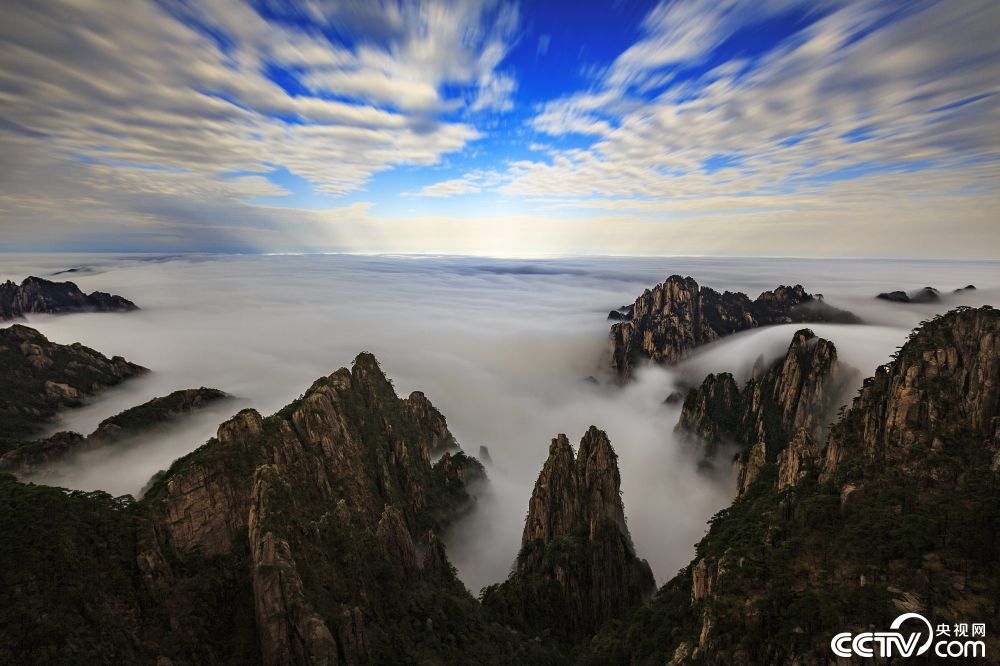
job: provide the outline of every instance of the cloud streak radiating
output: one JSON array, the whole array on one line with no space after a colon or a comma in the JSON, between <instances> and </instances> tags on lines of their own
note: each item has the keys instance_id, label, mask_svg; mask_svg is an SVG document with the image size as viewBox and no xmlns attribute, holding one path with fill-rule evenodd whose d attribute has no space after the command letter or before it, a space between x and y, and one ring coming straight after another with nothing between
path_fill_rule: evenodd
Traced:
<instances>
[{"instance_id":1,"label":"cloud streak radiating","mask_svg":"<svg viewBox=\"0 0 1000 666\"><path fill-rule=\"evenodd\" d=\"M98 0L91 2L13 0L4 6L0 27L0 246L21 250L402 251L510 254L577 253L590 246L605 254L661 253L738 254L996 258L1000 244L994 211L1000 207L1000 6L987 0L956 2L682 0L597 6L520 4L511 0L265 0Z\"/></svg>"}]
</instances>

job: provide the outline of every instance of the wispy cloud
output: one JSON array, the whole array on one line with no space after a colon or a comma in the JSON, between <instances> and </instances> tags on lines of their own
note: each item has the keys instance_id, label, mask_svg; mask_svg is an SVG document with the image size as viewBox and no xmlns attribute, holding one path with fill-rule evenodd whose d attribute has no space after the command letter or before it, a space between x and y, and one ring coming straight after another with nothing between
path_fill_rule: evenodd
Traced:
<instances>
[{"instance_id":1,"label":"wispy cloud","mask_svg":"<svg viewBox=\"0 0 1000 666\"><path fill-rule=\"evenodd\" d=\"M0 76L3 206L9 220L49 199L52 217L67 213L55 204L70 194L93 201L128 202L148 193L183 195L191 205L282 194L262 177L280 166L309 182L315 190L339 196L362 188L373 175L399 165L430 165L481 136L471 111L509 107L515 80L499 68L516 34L517 8L496 1L458 2L302 3L308 23L263 16L248 4L237 0L206 0L195 3L114 1L83 3L51 0L7 3L0 26ZM328 37L334 26L348 35L340 41ZM68 190L52 188L52 180L74 183ZM116 216L135 213L123 205ZM110 182L124 191L102 187Z\"/></svg>"},{"instance_id":2,"label":"wispy cloud","mask_svg":"<svg viewBox=\"0 0 1000 666\"><path fill-rule=\"evenodd\" d=\"M832 182L853 181L863 191L872 176L888 172L910 172L913 183L922 183L924 194L941 193L941 170L958 170L964 187L996 187L1000 154L997 85L1000 75L999 50L992 35L998 14L995 4L945 3L886 22L899 9L870 3L851 3L835 10L752 63L727 62L645 100L627 86L663 72L664 65L705 61L713 47L731 34L739 3L721 3L716 11L700 11L700 4L679 2L659 5L644 22L645 36L617 58L593 89L550 103L531 121L536 130L552 135L583 133L597 136L590 148L565 150L546 161L520 161L511 168L512 180L500 189L505 195L598 197L707 198L740 195L783 195L806 192L815 197ZM717 170L710 165L721 155L731 167Z\"/></svg>"},{"instance_id":3,"label":"wispy cloud","mask_svg":"<svg viewBox=\"0 0 1000 666\"><path fill-rule=\"evenodd\" d=\"M996 255L1000 232L989 212L1000 207L1000 52L995 35L1000 9L996 2L919 2L663 1L620 30L632 37L600 62L580 62L558 26L534 24L533 7L500 0L318 0L250 3L239 0L70 2L13 0L4 7L0 31L0 247L102 247L127 237L134 246L194 249L368 249L441 251L503 248L544 251L674 252L766 251L807 255L812 239L825 238L843 254ZM476 207L449 206L441 199L468 195ZM788 232L809 229L809 240Z\"/></svg>"}]
</instances>

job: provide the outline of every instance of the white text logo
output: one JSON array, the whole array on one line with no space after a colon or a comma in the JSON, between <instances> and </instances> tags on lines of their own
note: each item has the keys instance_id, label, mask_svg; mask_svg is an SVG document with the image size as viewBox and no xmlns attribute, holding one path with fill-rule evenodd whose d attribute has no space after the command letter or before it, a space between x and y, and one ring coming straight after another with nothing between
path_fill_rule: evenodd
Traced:
<instances>
[{"instance_id":1,"label":"white text logo","mask_svg":"<svg viewBox=\"0 0 1000 666\"><path fill-rule=\"evenodd\" d=\"M974 624L970 626L966 624L942 624L938 626L936 634L940 640L935 641L935 630L929 621L918 613L906 613L894 619L888 631L865 632L854 634L847 632L838 634L830 641L831 649L836 656L846 658L854 656L869 658L909 657L922 655L933 649L934 654L939 657L985 657L985 642L973 639L985 635L985 624ZM906 636L899 630L905 622L909 631Z\"/></svg>"}]
</instances>

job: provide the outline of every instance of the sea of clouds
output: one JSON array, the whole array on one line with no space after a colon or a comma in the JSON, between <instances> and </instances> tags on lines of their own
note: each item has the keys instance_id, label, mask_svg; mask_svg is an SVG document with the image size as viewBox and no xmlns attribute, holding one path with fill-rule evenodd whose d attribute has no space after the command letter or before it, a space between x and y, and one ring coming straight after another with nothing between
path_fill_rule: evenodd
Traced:
<instances>
[{"instance_id":1,"label":"sea of clouds","mask_svg":"<svg viewBox=\"0 0 1000 666\"><path fill-rule=\"evenodd\" d=\"M89 452L39 474L33 481L116 494L138 493L151 476L213 435L218 423L245 406L269 415L302 393L314 379L349 364L359 351L374 352L402 397L421 389L445 415L462 448L475 456L483 445L491 451L490 484L473 512L446 535L451 558L471 591L505 578L516 555L530 492L554 436L565 432L575 445L591 423L607 431L620 457L626 513L638 553L649 560L661 584L689 561L708 518L731 501L735 485L730 469L710 476L696 472L696 453L672 433L680 409L662 402L679 384L699 382L707 372L726 370L744 378L759 355L774 359L783 353L797 326L780 326L739 334L704 348L675 369L647 369L624 389L607 380L607 311L632 301L644 290L674 273L694 276L702 285L757 294L778 284L799 284L865 319L864 326L813 325L813 331L836 342L842 360L867 376L895 350L919 321L959 305L996 304L1000 299L1000 264L988 262L861 260L661 258L578 258L529 261L462 257L324 255L280 256L0 255L0 278L19 281L28 275L74 280L83 289L109 291L134 300L142 309L136 313L33 316L27 321L57 343L81 342L108 355L121 355L154 371L107 392L85 407L65 413L53 428L90 433L103 418L173 390L204 385L228 391L236 399L205 409L179 425L123 447ZM938 304L906 305L874 300L875 293L895 289L913 290L928 285L940 288L945 298ZM971 283L980 289L951 296L951 290Z\"/></svg>"}]
</instances>

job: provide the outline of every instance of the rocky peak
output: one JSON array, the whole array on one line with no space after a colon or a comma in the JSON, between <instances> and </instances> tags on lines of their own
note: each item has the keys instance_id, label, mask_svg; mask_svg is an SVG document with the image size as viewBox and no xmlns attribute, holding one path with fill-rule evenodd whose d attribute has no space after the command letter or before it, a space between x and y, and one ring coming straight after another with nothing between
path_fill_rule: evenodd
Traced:
<instances>
[{"instance_id":1,"label":"rocky peak","mask_svg":"<svg viewBox=\"0 0 1000 666\"><path fill-rule=\"evenodd\" d=\"M800 431L811 441L821 441L825 425L832 416L846 385L853 380L854 372L844 372L839 365L835 346L829 341L818 337L808 328L795 333L784 356L767 368L757 368L742 390L737 389L735 382L729 374L709 375L699 387L690 391L684 403L677 430L697 435L705 441L705 455L709 460L724 441L735 444L742 449L738 456L740 493L744 493L766 464L778 462L779 455Z\"/></svg>"},{"instance_id":2,"label":"rocky peak","mask_svg":"<svg viewBox=\"0 0 1000 666\"><path fill-rule=\"evenodd\" d=\"M453 439L441 414L422 396L412 403L398 398L374 356L366 353L357 356L351 370L341 369L319 380L298 400L265 420L254 410L244 410L220 426L216 438L182 461L187 463L149 492L163 504L169 534L180 551L198 547L209 553L226 552L232 532L245 524L251 488L242 469L272 462L282 478L297 479L317 498L329 503L349 496L351 509L363 516L363 521L374 526L382 519L386 504L400 508L408 529L415 530L432 514L442 519L468 499L466 482L482 476L482 466L459 450L432 465L427 455L428 442Z\"/></svg>"},{"instance_id":3,"label":"rocky peak","mask_svg":"<svg viewBox=\"0 0 1000 666\"><path fill-rule=\"evenodd\" d=\"M653 591L654 582L648 564L636 557L624 517L617 457L605 433L592 426L584 436L576 457L564 434L552 440L547 458L531 496L521 549L514 573L503 584L489 588L484 592L483 603L505 621L525 631L536 633L549 632L567 640L575 640L592 633L609 619L619 616Z\"/></svg>"},{"instance_id":4,"label":"rocky peak","mask_svg":"<svg viewBox=\"0 0 1000 666\"><path fill-rule=\"evenodd\" d=\"M146 501L178 560L195 560L202 555L232 556L248 533L256 621L262 652L270 663L368 663L374 644L385 648L396 638L385 635L383 624L370 625L372 618L413 613L408 600L415 585L441 586L439 591L421 589L421 599L434 599L436 594L466 595L436 535L470 500L468 484L483 477L482 466L455 446L433 465L427 457L428 443L452 438L443 417L421 392L400 400L372 354L360 354L349 371L343 368L314 382L302 397L266 419L253 410L244 410L220 426L217 437L179 462L148 491ZM424 574L417 551L424 551Z\"/></svg>"},{"instance_id":5,"label":"rocky peak","mask_svg":"<svg viewBox=\"0 0 1000 666\"><path fill-rule=\"evenodd\" d=\"M102 312L123 311L130 311L138 309L134 303L122 297L97 291L85 295L73 282L54 282L33 276L27 278L19 285L9 281L0 284L0 320L11 319L34 313L58 313L92 311Z\"/></svg>"},{"instance_id":6,"label":"rocky peak","mask_svg":"<svg viewBox=\"0 0 1000 666\"><path fill-rule=\"evenodd\" d=\"M628 534L620 488L621 481L616 454L605 432L591 426L582 438L577 459L577 471L579 487L578 494L581 499L581 512L588 520L591 539L595 538L602 523L608 521L616 525L623 534Z\"/></svg>"},{"instance_id":7,"label":"rocky peak","mask_svg":"<svg viewBox=\"0 0 1000 666\"><path fill-rule=\"evenodd\" d=\"M579 488L574 453L566 435L560 433L550 444L548 456L536 482L534 491L529 500L529 507L522 538L522 546L537 541L546 543L558 535L568 533L577 519L579 512Z\"/></svg>"},{"instance_id":8,"label":"rocky peak","mask_svg":"<svg viewBox=\"0 0 1000 666\"><path fill-rule=\"evenodd\" d=\"M782 431L787 435L804 428L812 437L818 437L824 423L822 419L830 416L829 403L835 396L827 389L838 384L840 379L840 368L837 362L837 352L832 342L818 337L809 329L802 329L794 335L781 366L772 376L772 398L778 409Z\"/></svg>"},{"instance_id":9,"label":"rocky peak","mask_svg":"<svg viewBox=\"0 0 1000 666\"><path fill-rule=\"evenodd\" d=\"M956 455L971 447L982 447L994 452L1000 449L1000 365L1000 311L986 306L978 309L959 308L925 323L913 332L892 362L877 369L876 374L868 380L844 417L831 431L825 453L823 480L833 479L845 459L881 465L912 460L912 474L923 475L927 468L917 462L930 450Z\"/></svg>"},{"instance_id":10,"label":"rocky peak","mask_svg":"<svg viewBox=\"0 0 1000 666\"><path fill-rule=\"evenodd\" d=\"M444 416L436 409L422 392L414 390L405 401L406 406L416 421L420 424L422 432L426 432L429 436L421 444L428 457L433 459L438 457L446 452L457 449L458 445L448 429Z\"/></svg>"},{"instance_id":11,"label":"rocky peak","mask_svg":"<svg viewBox=\"0 0 1000 666\"><path fill-rule=\"evenodd\" d=\"M222 445L231 445L250 440L260 435L263 430L263 417L255 410L247 407L219 426L217 430L217 438Z\"/></svg>"},{"instance_id":12,"label":"rocky peak","mask_svg":"<svg viewBox=\"0 0 1000 666\"><path fill-rule=\"evenodd\" d=\"M611 521L627 534L620 491L621 481L617 463L617 456L604 432L591 425L581 441L579 453L575 458L567 437L563 434L552 440L548 457L539 476L529 503L528 514L522 539L522 547L538 540L546 544L556 536L569 533L577 525L587 525L590 536L594 536L602 522Z\"/></svg>"},{"instance_id":13,"label":"rocky peak","mask_svg":"<svg viewBox=\"0 0 1000 666\"><path fill-rule=\"evenodd\" d=\"M752 302L743 292L719 292L707 287L700 287L693 278L674 275L653 288L645 290L629 309L620 309L621 318L611 328L611 365L620 380L627 380L637 364L645 362L668 365L676 363L698 346L740 331L767 325L804 322L824 322L859 323L859 319L852 314L827 305L820 296L811 295L800 285L779 287L762 293Z\"/></svg>"},{"instance_id":14,"label":"rocky peak","mask_svg":"<svg viewBox=\"0 0 1000 666\"><path fill-rule=\"evenodd\" d=\"M729 373L708 374L699 388L689 391L683 402L680 418L676 428L677 432L694 434L705 442L705 457L709 459L715 455L719 444L734 438L738 421L738 409L740 397L739 389L733 376Z\"/></svg>"}]
</instances>

